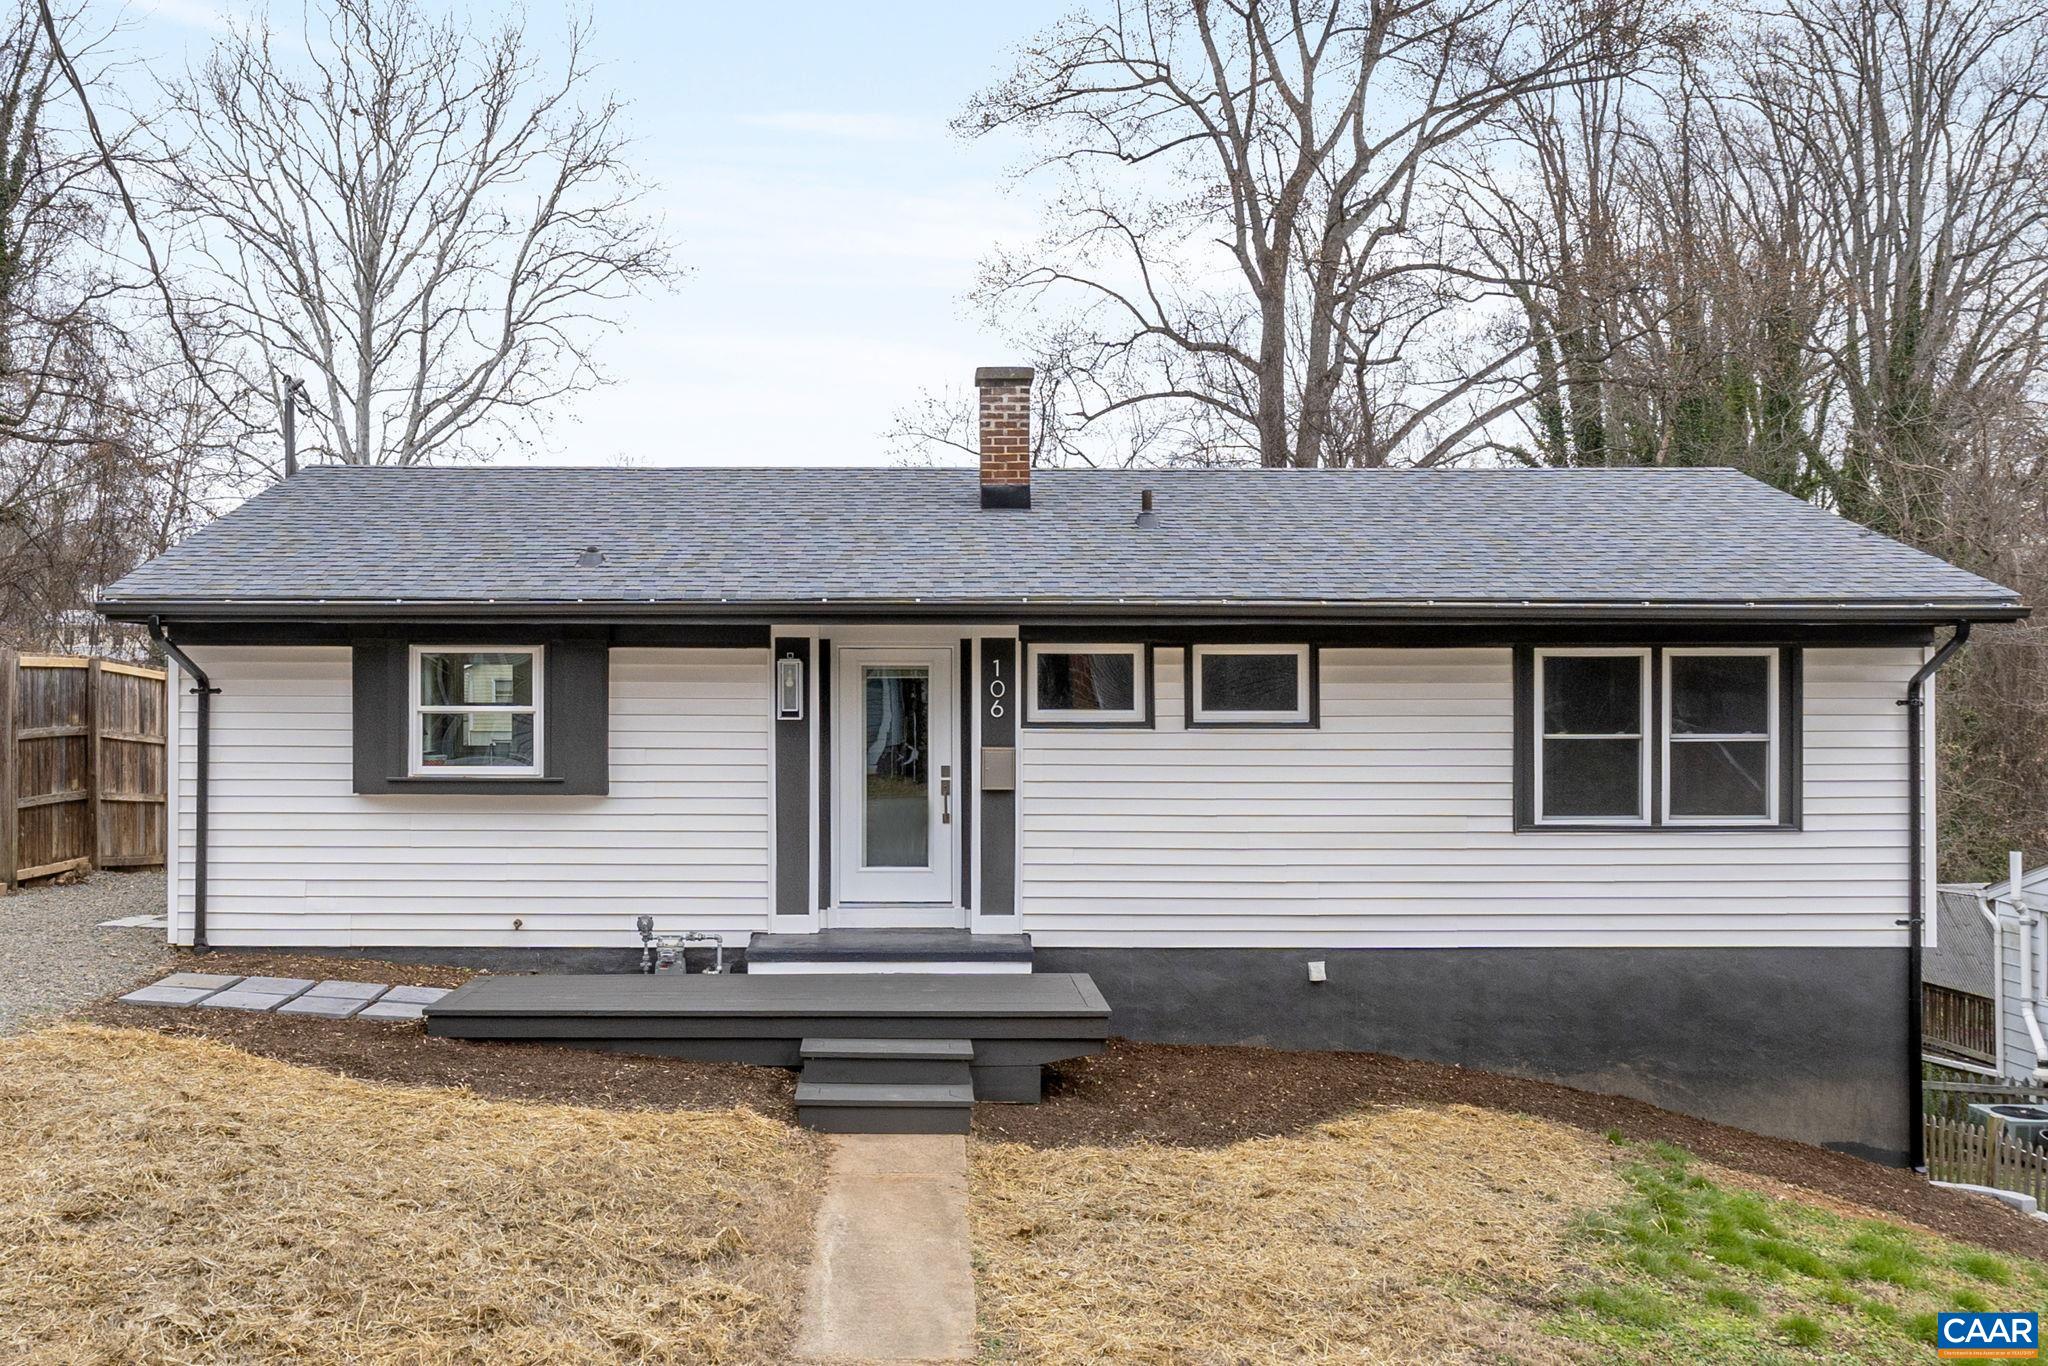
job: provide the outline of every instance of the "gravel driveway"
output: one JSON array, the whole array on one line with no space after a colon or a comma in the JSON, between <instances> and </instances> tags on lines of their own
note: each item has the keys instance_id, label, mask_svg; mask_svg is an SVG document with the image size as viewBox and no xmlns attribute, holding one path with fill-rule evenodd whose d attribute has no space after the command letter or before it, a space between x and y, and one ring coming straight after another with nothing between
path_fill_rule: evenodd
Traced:
<instances>
[{"instance_id":1,"label":"gravel driveway","mask_svg":"<svg viewBox=\"0 0 2048 1366\"><path fill-rule=\"evenodd\" d=\"M168 966L170 957L161 928L97 928L106 920L162 914L166 897L163 872L97 872L85 882L67 886L43 885L0 896L0 1035L20 1031L40 1017L64 1013Z\"/></svg>"}]
</instances>

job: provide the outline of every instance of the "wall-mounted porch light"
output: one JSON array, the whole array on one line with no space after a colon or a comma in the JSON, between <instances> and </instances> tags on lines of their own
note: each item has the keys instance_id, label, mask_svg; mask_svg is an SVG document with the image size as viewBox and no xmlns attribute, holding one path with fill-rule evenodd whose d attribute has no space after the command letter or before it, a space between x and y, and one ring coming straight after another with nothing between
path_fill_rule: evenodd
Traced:
<instances>
[{"instance_id":1,"label":"wall-mounted porch light","mask_svg":"<svg viewBox=\"0 0 2048 1366\"><path fill-rule=\"evenodd\" d=\"M804 718L804 660L792 654L776 660L776 676L777 720L800 721Z\"/></svg>"}]
</instances>

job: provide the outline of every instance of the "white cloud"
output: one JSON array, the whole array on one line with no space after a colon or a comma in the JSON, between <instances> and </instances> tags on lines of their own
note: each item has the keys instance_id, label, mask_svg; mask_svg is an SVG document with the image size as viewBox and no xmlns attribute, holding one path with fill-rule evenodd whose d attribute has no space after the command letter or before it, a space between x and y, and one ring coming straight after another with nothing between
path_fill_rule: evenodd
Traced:
<instances>
[{"instance_id":1,"label":"white cloud","mask_svg":"<svg viewBox=\"0 0 2048 1366\"><path fill-rule=\"evenodd\" d=\"M743 125L807 135L868 142L898 142L917 141L935 136L941 129L930 121L895 114L815 111L783 111L737 115L736 120Z\"/></svg>"}]
</instances>

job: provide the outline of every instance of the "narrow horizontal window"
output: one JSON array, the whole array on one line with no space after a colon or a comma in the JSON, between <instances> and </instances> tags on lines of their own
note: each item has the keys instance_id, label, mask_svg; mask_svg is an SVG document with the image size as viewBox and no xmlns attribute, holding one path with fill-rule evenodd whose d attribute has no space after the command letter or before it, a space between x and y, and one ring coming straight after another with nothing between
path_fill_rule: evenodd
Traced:
<instances>
[{"instance_id":1,"label":"narrow horizontal window","mask_svg":"<svg viewBox=\"0 0 2048 1366\"><path fill-rule=\"evenodd\" d=\"M1665 651L1664 819L1668 823L1775 823L1778 818L1778 651L1704 650Z\"/></svg>"},{"instance_id":2,"label":"narrow horizontal window","mask_svg":"<svg viewBox=\"0 0 2048 1366\"><path fill-rule=\"evenodd\" d=\"M1631 651L1540 652L1536 653L1534 711L1539 724L1534 781L1538 823L1643 823L1649 819L1649 652Z\"/></svg>"},{"instance_id":3,"label":"narrow horizontal window","mask_svg":"<svg viewBox=\"0 0 2048 1366\"><path fill-rule=\"evenodd\" d=\"M1196 645L1192 651L1192 688L1190 718L1195 724L1225 725L1266 724L1302 724L1311 721L1311 651L1307 645L1287 646Z\"/></svg>"},{"instance_id":4,"label":"narrow horizontal window","mask_svg":"<svg viewBox=\"0 0 2048 1366\"><path fill-rule=\"evenodd\" d=\"M1123 723L1144 721L1148 715L1143 645L1107 644L1031 646L1028 653L1028 719L1035 721L1078 723Z\"/></svg>"},{"instance_id":5,"label":"narrow horizontal window","mask_svg":"<svg viewBox=\"0 0 2048 1366\"><path fill-rule=\"evenodd\" d=\"M441 774L535 775L542 770L543 651L538 647L474 649L413 647L410 662L410 772L417 777Z\"/></svg>"}]
</instances>

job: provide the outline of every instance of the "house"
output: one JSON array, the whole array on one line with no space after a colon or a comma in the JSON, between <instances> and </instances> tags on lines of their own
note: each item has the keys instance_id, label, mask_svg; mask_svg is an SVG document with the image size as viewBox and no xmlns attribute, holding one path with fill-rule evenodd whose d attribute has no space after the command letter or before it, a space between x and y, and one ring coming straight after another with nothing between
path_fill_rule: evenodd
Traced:
<instances>
[{"instance_id":1,"label":"house","mask_svg":"<svg viewBox=\"0 0 2048 1366\"><path fill-rule=\"evenodd\" d=\"M1029 370L980 370L981 469L308 468L104 591L105 614L159 629L198 691L178 694L171 938L221 948L301 947L555 967L632 965L638 915L748 948L752 968L1085 972L1111 1005L1115 1032L1138 1038L1380 1050L1560 1080L1895 1161L1915 1152L1917 959L1906 927L1932 895L1925 681L1975 623L2025 616L2013 593L1728 470L1032 470L1028 457Z\"/></svg>"},{"instance_id":2,"label":"house","mask_svg":"<svg viewBox=\"0 0 2048 1366\"><path fill-rule=\"evenodd\" d=\"M1968 1071L1995 1071L1999 1064L1997 1034L1998 971L1993 912L1983 898L1981 885L1942 885L1936 893L1934 921L1922 958L1922 1040L1929 1059Z\"/></svg>"},{"instance_id":3,"label":"house","mask_svg":"<svg viewBox=\"0 0 2048 1366\"><path fill-rule=\"evenodd\" d=\"M1985 1023L1977 1032L1978 1051L1964 1057L2018 1085L2039 1086L2048 1082L2048 866L2025 871L2020 854L2012 854L2010 876L2002 882L1968 890L1991 963L1980 976L1982 994L1991 998L1988 1007L1978 1007L1974 1014ZM1938 929L1947 933L1946 921Z\"/></svg>"}]
</instances>

